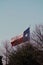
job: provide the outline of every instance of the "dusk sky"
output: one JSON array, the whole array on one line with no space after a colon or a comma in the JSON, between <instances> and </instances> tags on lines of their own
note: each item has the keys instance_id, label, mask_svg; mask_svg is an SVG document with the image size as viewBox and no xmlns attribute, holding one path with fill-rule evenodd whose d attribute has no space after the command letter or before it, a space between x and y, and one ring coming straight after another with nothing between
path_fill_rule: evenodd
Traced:
<instances>
[{"instance_id":1,"label":"dusk sky","mask_svg":"<svg viewBox=\"0 0 43 65\"><path fill-rule=\"evenodd\" d=\"M3 40L10 39L15 36L22 33L24 30L30 26L31 29L34 29L35 24L43 24L43 0L0 0L0 42Z\"/></svg>"}]
</instances>

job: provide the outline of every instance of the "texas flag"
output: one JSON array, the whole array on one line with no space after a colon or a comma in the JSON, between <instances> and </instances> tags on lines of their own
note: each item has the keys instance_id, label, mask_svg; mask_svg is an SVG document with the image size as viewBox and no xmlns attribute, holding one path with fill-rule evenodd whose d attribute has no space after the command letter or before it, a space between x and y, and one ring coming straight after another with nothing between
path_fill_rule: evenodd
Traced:
<instances>
[{"instance_id":1,"label":"texas flag","mask_svg":"<svg viewBox=\"0 0 43 65\"><path fill-rule=\"evenodd\" d=\"M30 28L27 28L23 33L22 35L17 36L11 39L13 40L11 42L12 46L15 46L22 43L30 40Z\"/></svg>"},{"instance_id":2,"label":"texas flag","mask_svg":"<svg viewBox=\"0 0 43 65\"><path fill-rule=\"evenodd\" d=\"M23 33L23 39L24 43L25 41L29 41L30 39L30 28L27 28Z\"/></svg>"}]
</instances>

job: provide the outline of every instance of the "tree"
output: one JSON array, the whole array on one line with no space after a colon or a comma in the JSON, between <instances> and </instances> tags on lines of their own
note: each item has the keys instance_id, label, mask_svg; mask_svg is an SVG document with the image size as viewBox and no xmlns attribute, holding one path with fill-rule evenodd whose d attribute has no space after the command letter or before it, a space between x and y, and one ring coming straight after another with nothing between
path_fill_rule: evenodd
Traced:
<instances>
[{"instance_id":1,"label":"tree","mask_svg":"<svg viewBox=\"0 0 43 65\"><path fill-rule=\"evenodd\" d=\"M33 31L33 35L32 39L35 45L35 47L37 50L37 57L36 57L38 62L43 65L43 25L38 25L40 26L36 26L34 33Z\"/></svg>"},{"instance_id":2,"label":"tree","mask_svg":"<svg viewBox=\"0 0 43 65\"><path fill-rule=\"evenodd\" d=\"M31 35L33 35L32 39L35 45L38 45L36 47L41 50L43 50L43 25L38 25L40 26L36 26L35 31L33 31L33 34Z\"/></svg>"},{"instance_id":3,"label":"tree","mask_svg":"<svg viewBox=\"0 0 43 65\"><path fill-rule=\"evenodd\" d=\"M17 50L15 54L15 51L11 52L11 55L10 53L9 58L8 65L41 65L37 62L36 57L36 51L33 46L29 43L27 44L26 45L21 47L17 47Z\"/></svg>"},{"instance_id":4,"label":"tree","mask_svg":"<svg viewBox=\"0 0 43 65\"><path fill-rule=\"evenodd\" d=\"M10 43L7 39L4 43L3 41L4 50L5 50L3 53L3 59L6 65L8 64L8 57L10 53L12 48L11 47Z\"/></svg>"},{"instance_id":5,"label":"tree","mask_svg":"<svg viewBox=\"0 0 43 65\"><path fill-rule=\"evenodd\" d=\"M2 60L2 56L0 56L0 65L3 65Z\"/></svg>"}]
</instances>

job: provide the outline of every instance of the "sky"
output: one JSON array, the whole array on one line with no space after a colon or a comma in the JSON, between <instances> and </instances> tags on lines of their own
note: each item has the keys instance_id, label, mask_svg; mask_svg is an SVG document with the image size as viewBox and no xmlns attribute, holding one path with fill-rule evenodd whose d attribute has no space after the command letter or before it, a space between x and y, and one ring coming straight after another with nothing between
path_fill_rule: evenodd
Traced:
<instances>
[{"instance_id":1,"label":"sky","mask_svg":"<svg viewBox=\"0 0 43 65\"><path fill-rule=\"evenodd\" d=\"M0 42L3 40L11 39L13 37L17 35L22 33L26 28L30 27L31 29L32 30L33 30L35 25L43 24L43 0L0 0Z\"/></svg>"}]
</instances>

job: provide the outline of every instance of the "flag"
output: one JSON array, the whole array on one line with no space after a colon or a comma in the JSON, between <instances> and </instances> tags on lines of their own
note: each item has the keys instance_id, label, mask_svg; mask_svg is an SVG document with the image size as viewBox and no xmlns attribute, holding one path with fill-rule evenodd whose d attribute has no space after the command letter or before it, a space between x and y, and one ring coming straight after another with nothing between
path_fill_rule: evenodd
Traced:
<instances>
[{"instance_id":1,"label":"flag","mask_svg":"<svg viewBox=\"0 0 43 65\"><path fill-rule=\"evenodd\" d=\"M12 46L15 46L23 42L23 34L17 36L12 38L11 41Z\"/></svg>"},{"instance_id":2,"label":"flag","mask_svg":"<svg viewBox=\"0 0 43 65\"><path fill-rule=\"evenodd\" d=\"M17 36L13 38L12 38L11 42L12 46L16 46L17 45L30 40L30 28L27 28L23 33L22 35Z\"/></svg>"},{"instance_id":3,"label":"flag","mask_svg":"<svg viewBox=\"0 0 43 65\"><path fill-rule=\"evenodd\" d=\"M29 41L30 39L30 28L28 27L23 33L23 39L24 43L25 41Z\"/></svg>"}]
</instances>

